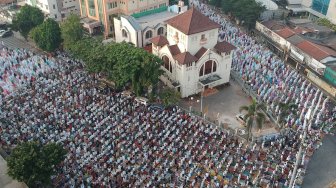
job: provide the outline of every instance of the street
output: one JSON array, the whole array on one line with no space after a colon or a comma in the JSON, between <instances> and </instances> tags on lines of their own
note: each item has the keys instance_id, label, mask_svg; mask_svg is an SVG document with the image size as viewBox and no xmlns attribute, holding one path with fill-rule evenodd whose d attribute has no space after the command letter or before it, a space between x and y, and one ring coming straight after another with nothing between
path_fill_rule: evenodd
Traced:
<instances>
[{"instance_id":1,"label":"street","mask_svg":"<svg viewBox=\"0 0 336 188\"><path fill-rule=\"evenodd\" d=\"M324 137L323 145L317 150L316 150L311 159L309 163L303 183L303 188L327 188L327 186L331 183L336 180L336 161L335 163L336 155L336 136L335 136L328 135Z\"/></svg>"},{"instance_id":2,"label":"street","mask_svg":"<svg viewBox=\"0 0 336 188\"><path fill-rule=\"evenodd\" d=\"M14 35L8 37L2 38L0 38L0 45L4 44L3 45L5 46L13 49L18 48L24 48L32 50L34 52L40 52L39 50L35 48L21 37L16 35L18 35L18 34L14 32Z\"/></svg>"}]
</instances>

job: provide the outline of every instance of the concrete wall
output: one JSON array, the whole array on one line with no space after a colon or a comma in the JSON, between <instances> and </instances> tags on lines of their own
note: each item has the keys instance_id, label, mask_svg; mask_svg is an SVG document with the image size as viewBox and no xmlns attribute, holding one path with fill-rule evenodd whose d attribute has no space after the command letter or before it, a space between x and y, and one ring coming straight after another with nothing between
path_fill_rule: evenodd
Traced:
<instances>
[{"instance_id":1,"label":"concrete wall","mask_svg":"<svg viewBox=\"0 0 336 188\"><path fill-rule=\"evenodd\" d=\"M335 24L336 24L336 0L330 0L330 2L327 14L327 18L332 22Z\"/></svg>"}]
</instances>

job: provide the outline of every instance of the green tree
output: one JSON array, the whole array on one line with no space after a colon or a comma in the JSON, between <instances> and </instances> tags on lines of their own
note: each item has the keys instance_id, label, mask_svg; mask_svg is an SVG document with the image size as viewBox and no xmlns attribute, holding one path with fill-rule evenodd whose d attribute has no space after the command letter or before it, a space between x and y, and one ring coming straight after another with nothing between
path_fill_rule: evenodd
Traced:
<instances>
[{"instance_id":1,"label":"green tree","mask_svg":"<svg viewBox=\"0 0 336 188\"><path fill-rule=\"evenodd\" d=\"M36 142L25 142L17 146L12 152L10 156L7 161L8 167L8 175L17 180L21 182L25 182L29 187L41 187L50 185L51 181L51 176L55 174L55 170L56 166L62 162L65 158L67 151L63 149L61 145L53 143L48 144L44 146Z\"/></svg>"},{"instance_id":2,"label":"green tree","mask_svg":"<svg viewBox=\"0 0 336 188\"><path fill-rule=\"evenodd\" d=\"M164 88L166 89L162 90L160 94L159 93L160 99L161 99L164 106L167 107L175 105L179 102L180 98L181 97L179 92L173 89L169 88Z\"/></svg>"},{"instance_id":3,"label":"green tree","mask_svg":"<svg viewBox=\"0 0 336 188\"><path fill-rule=\"evenodd\" d=\"M246 123L247 128L248 136L247 140L249 141L252 130L252 128L256 126L260 129L262 128L264 122L266 117L262 111L261 111L265 106L262 104L257 103L254 99L251 105L247 106L241 106L239 110L240 112L245 111L246 111L246 114L244 116L244 120Z\"/></svg>"},{"instance_id":4,"label":"green tree","mask_svg":"<svg viewBox=\"0 0 336 188\"><path fill-rule=\"evenodd\" d=\"M291 102L287 103L281 103L281 102L277 105L279 105L279 111L280 109L279 116L278 114L277 120L280 126L280 130L281 129L284 127L286 120L287 117L291 115L293 116L297 116L297 113L298 105L295 105L297 104Z\"/></svg>"},{"instance_id":5,"label":"green tree","mask_svg":"<svg viewBox=\"0 0 336 188\"><path fill-rule=\"evenodd\" d=\"M51 52L57 49L60 45L62 41L61 36L61 32L60 28L58 24L55 20L49 18L46 20L40 25L31 30L30 35L31 37L35 42L39 48L46 51Z\"/></svg>"},{"instance_id":6,"label":"green tree","mask_svg":"<svg viewBox=\"0 0 336 188\"><path fill-rule=\"evenodd\" d=\"M265 10L265 7L260 4L262 3L257 2L254 0L238 0L240 1L232 0L222 0L221 5L222 11L228 14L232 15L237 19L245 26L249 29L255 28L254 27L256 22L259 18L261 13Z\"/></svg>"},{"instance_id":7,"label":"green tree","mask_svg":"<svg viewBox=\"0 0 336 188\"><path fill-rule=\"evenodd\" d=\"M214 6L217 7L221 7L222 0L210 0L210 2L209 3Z\"/></svg>"},{"instance_id":8,"label":"green tree","mask_svg":"<svg viewBox=\"0 0 336 188\"><path fill-rule=\"evenodd\" d=\"M82 25L80 22L80 18L78 15L72 14L69 16L68 16L66 20L62 23L61 24L61 31L62 35L61 35L64 42L64 46L67 50L68 46L82 39L83 35L83 30Z\"/></svg>"},{"instance_id":9,"label":"green tree","mask_svg":"<svg viewBox=\"0 0 336 188\"><path fill-rule=\"evenodd\" d=\"M12 22L12 29L16 31L19 31L24 38L27 39L29 32L35 27L39 25L43 22L44 18L44 16L41 10L36 7L28 6L30 5L26 5L21 8L19 13L15 16Z\"/></svg>"}]
</instances>

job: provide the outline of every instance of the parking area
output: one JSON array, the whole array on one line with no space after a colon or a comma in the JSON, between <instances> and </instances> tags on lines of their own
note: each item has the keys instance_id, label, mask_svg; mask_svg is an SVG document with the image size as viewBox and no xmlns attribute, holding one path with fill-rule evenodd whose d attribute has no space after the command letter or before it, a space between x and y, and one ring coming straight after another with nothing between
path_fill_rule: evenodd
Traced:
<instances>
[{"instance_id":1,"label":"parking area","mask_svg":"<svg viewBox=\"0 0 336 188\"><path fill-rule=\"evenodd\" d=\"M203 97L203 111L205 112L205 116L211 120L211 121L215 121L224 124L225 127L236 128L243 128L243 126L237 121L235 117L239 112L240 106L247 105L251 103L252 99L245 94L239 85L231 81L229 86L223 86L216 88L218 91L211 95ZM185 109L200 112L201 110L201 98L199 94L195 96L189 97L182 100L180 105Z\"/></svg>"},{"instance_id":2,"label":"parking area","mask_svg":"<svg viewBox=\"0 0 336 188\"><path fill-rule=\"evenodd\" d=\"M248 96L236 82L231 80L229 85L216 88L217 91L212 94L208 96L203 96L203 110L205 113L206 118L215 123L223 126L223 128L238 129L243 129L245 128L242 123L237 120L236 117L239 113L239 108L242 106L251 104L252 98ZM195 96L189 97L184 99L180 102L180 106L188 110L199 112L201 111L201 98L199 94ZM259 132L256 128L252 131L254 135L258 137L260 136L273 134L278 132L277 131L272 123L268 120L266 120L263 127L265 127Z\"/></svg>"}]
</instances>

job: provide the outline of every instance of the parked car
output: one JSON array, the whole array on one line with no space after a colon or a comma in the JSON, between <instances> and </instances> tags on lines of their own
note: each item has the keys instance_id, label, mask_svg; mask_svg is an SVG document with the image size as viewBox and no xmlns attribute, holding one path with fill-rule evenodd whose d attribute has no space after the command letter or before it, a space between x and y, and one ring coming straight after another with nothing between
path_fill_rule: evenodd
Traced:
<instances>
[{"instance_id":1,"label":"parked car","mask_svg":"<svg viewBox=\"0 0 336 188\"><path fill-rule=\"evenodd\" d=\"M132 92L130 91L124 91L120 94L123 96L128 97L132 97Z\"/></svg>"},{"instance_id":2,"label":"parked car","mask_svg":"<svg viewBox=\"0 0 336 188\"><path fill-rule=\"evenodd\" d=\"M136 96L135 101L146 106L148 105L148 99L144 97L137 97Z\"/></svg>"},{"instance_id":3,"label":"parked car","mask_svg":"<svg viewBox=\"0 0 336 188\"><path fill-rule=\"evenodd\" d=\"M237 121L241 123L242 125L246 126L246 123L244 119L244 114L237 114L236 117Z\"/></svg>"},{"instance_id":4,"label":"parked car","mask_svg":"<svg viewBox=\"0 0 336 188\"><path fill-rule=\"evenodd\" d=\"M0 37L3 38L7 37L12 35L14 33L10 30L0 30Z\"/></svg>"},{"instance_id":5,"label":"parked car","mask_svg":"<svg viewBox=\"0 0 336 188\"><path fill-rule=\"evenodd\" d=\"M3 22L0 22L0 29L5 30L7 29L7 24Z\"/></svg>"}]
</instances>

